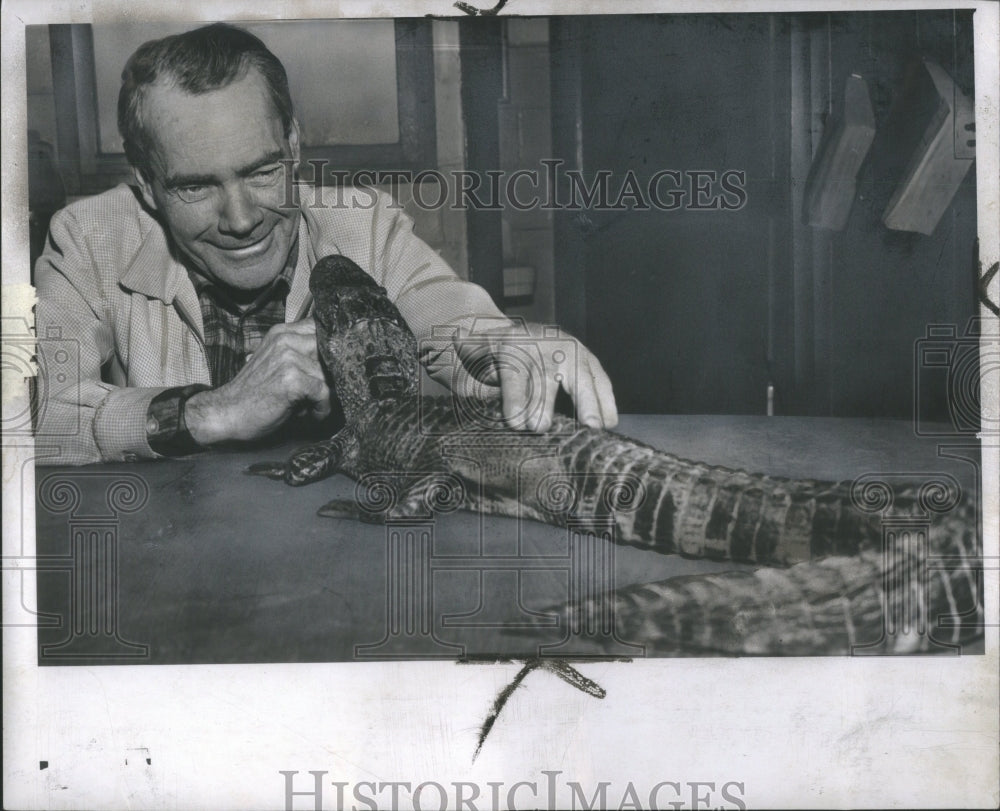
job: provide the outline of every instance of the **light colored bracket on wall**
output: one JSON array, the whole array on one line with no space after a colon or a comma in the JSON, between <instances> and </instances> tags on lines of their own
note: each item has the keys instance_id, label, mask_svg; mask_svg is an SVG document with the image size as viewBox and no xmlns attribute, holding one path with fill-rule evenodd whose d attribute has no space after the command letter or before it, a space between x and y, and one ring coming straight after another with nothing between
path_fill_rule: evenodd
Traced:
<instances>
[{"instance_id":1,"label":"light colored bracket on wall","mask_svg":"<svg viewBox=\"0 0 1000 811\"><path fill-rule=\"evenodd\" d=\"M923 65L930 75L937 97L937 105L918 147L883 215L883 222L888 228L916 232L927 235L932 233L970 168L974 158L974 110L972 101L962 93L950 76L936 63L925 59Z\"/></svg>"},{"instance_id":2,"label":"light colored bracket on wall","mask_svg":"<svg viewBox=\"0 0 1000 811\"><path fill-rule=\"evenodd\" d=\"M860 76L852 73L846 80L842 115L828 122L807 182L804 195L805 221L813 227L839 231L845 227L856 192L858 172L868 153L875 135L875 121L866 81Z\"/></svg>"}]
</instances>

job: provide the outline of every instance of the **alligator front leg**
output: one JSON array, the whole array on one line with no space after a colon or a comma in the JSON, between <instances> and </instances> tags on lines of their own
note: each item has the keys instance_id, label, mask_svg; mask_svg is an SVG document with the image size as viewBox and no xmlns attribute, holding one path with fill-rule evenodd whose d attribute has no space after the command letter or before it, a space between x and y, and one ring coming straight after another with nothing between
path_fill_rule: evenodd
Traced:
<instances>
[{"instance_id":1,"label":"alligator front leg","mask_svg":"<svg viewBox=\"0 0 1000 811\"><path fill-rule=\"evenodd\" d=\"M333 437L298 449L286 462L263 462L252 464L245 472L249 474L265 476L272 479L285 481L289 485L297 486L321 480L345 469L345 465L357 451L357 438L351 426L346 426Z\"/></svg>"},{"instance_id":2,"label":"alligator front leg","mask_svg":"<svg viewBox=\"0 0 1000 811\"><path fill-rule=\"evenodd\" d=\"M477 505L461 478L453 474L433 472L425 474L374 474L360 479L357 499L353 500L338 499L329 502L318 511L319 515L326 517L358 520L368 523L382 524L389 520L408 518L430 518L438 514L451 512L457 509L473 509Z\"/></svg>"}]
</instances>

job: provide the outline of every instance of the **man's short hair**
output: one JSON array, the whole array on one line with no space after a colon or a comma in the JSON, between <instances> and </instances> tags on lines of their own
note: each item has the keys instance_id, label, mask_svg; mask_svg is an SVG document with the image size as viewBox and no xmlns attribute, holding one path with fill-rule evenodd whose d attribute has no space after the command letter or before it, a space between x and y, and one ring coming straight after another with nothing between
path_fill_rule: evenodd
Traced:
<instances>
[{"instance_id":1,"label":"man's short hair","mask_svg":"<svg viewBox=\"0 0 1000 811\"><path fill-rule=\"evenodd\" d=\"M258 70L264 80L287 137L291 132L293 117L292 104L286 73L282 64L259 38L242 29L218 23L142 44L129 59L122 73L122 84L118 101L118 127L124 142L125 153L131 165L148 175L150 153L153 143L143 121L143 101L148 87L161 80L170 83L191 94L199 94L224 87L245 76L250 68Z\"/></svg>"}]
</instances>

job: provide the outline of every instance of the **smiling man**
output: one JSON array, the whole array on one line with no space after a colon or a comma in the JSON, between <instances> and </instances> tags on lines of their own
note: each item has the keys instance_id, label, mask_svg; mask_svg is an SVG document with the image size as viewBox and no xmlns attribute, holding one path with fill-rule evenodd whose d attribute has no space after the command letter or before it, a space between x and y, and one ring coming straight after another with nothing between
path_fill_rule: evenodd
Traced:
<instances>
[{"instance_id":1,"label":"smiling man","mask_svg":"<svg viewBox=\"0 0 1000 811\"><path fill-rule=\"evenodd\" d=\"M441 324L452 329L453 343L421 357L430 374L443 382L455 381L455 359L475 355L464 340L475 317L503 318L484 290L461 279L412 231L412 222L385 194L345 189L346 206L330 208L288 201L286 172L298 165L300 144L284 67L254 35L228 25L214 25L142 45L125 66L119 102L119 127L136 181L69 206L52 219L47 249L37 262L37 335L73 342L79 352L79 374L49 374L42 382L37 435L59 437L61 464L185 455L220 444L264 438L296 416L321 420L331 412L330 392L318 359L308 293L309 271L320 257L337 252L354 260L387 291L419 339ZM575 369L550 361L530 375L497 362L491 381L500 386L505 415L514 427L538 430L548 425L559 380L575 400L579 418L590 424L611 427L618 421L610 382L595 358L577 344ZM486 342L499 356L517 331L501 326Z\"/></svg>"}]
</instances>

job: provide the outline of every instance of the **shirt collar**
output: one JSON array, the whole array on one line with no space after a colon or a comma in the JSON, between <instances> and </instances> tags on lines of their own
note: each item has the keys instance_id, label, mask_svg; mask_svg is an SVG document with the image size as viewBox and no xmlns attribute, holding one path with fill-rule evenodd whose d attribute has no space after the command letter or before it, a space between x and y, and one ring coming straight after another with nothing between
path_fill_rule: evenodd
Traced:
<instances>
[{"instance_id":1,"label":"shirt collar","mask_svg":"<svg viewBox=\"0 0 1000 811\"><path fill-rule=\"evenodd\" d=\"M249 304L238 305L225 288L197 271L188 267L188 274L199 297L207 296L215 302L231 310L250 312L258 309L265 303L279 299L285 300L291 287L297 264L299 245L297 236L283 268L267 287Z\"/></svg>"}]
</instances>

